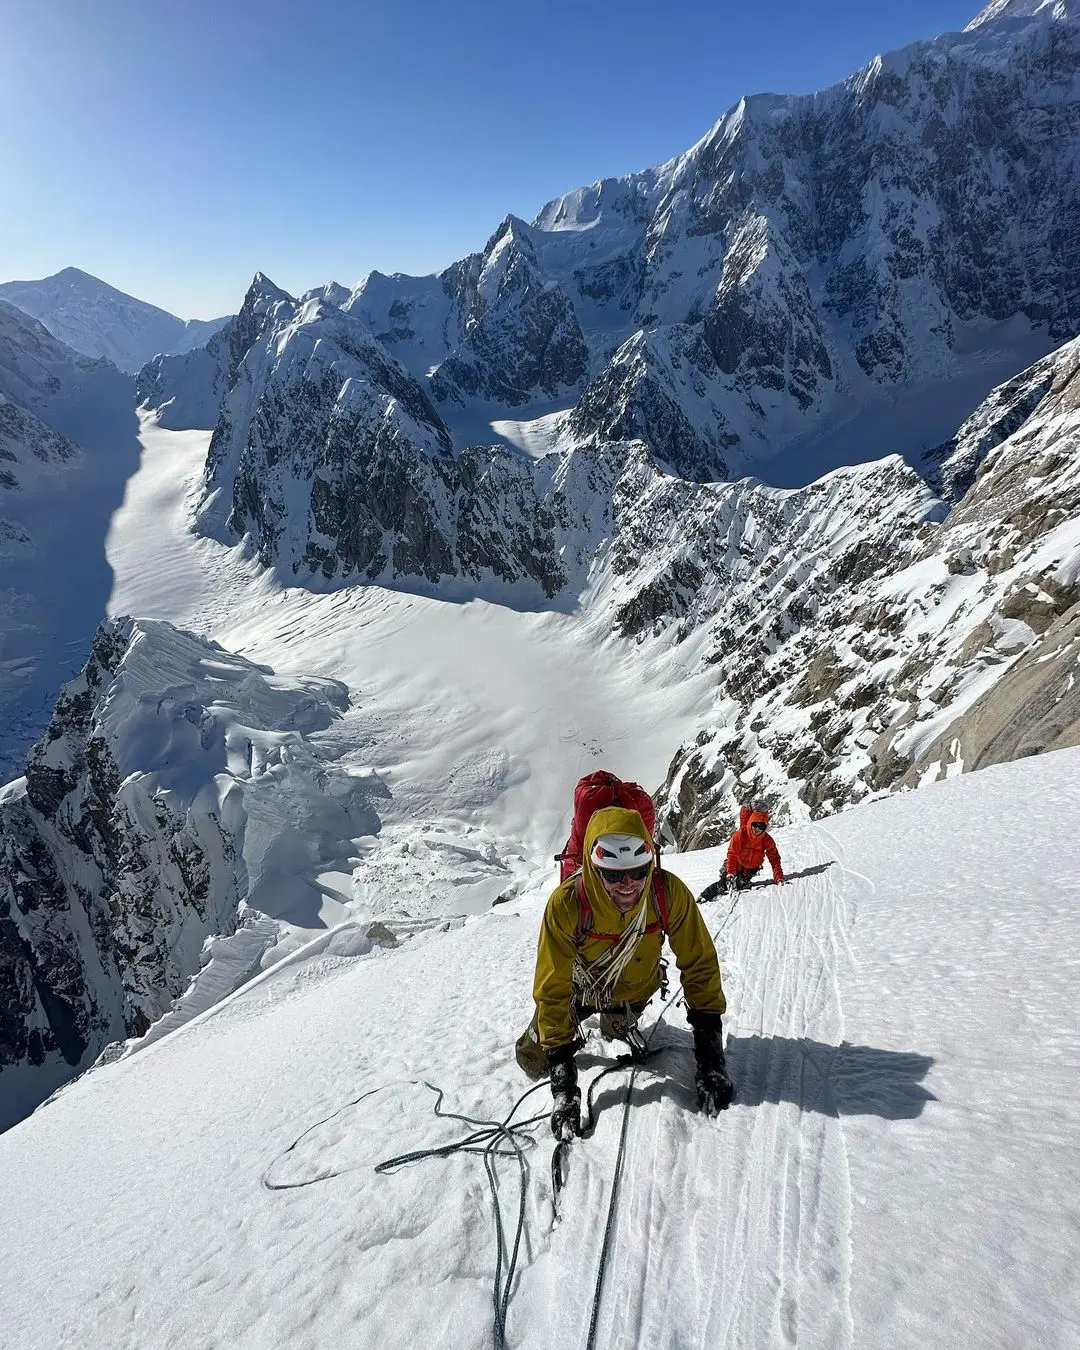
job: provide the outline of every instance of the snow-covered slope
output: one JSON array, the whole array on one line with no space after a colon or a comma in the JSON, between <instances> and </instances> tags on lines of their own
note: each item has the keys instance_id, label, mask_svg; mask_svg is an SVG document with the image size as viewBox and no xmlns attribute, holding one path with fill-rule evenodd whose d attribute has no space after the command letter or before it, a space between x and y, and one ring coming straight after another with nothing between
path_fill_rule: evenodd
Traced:
<instances>
[{"instance_id":1,"label":"snow-covered slope","mask_svg":"<svg viewBox=\"0 0 1080 1350\"><path fill-rule=\"evenodd\" d=\"M0 394L56 426L82 444L93 439L92 427L81 427L80 419L86 423L95 404L100 412L106 404L129 406L133 382L106 359L86 357L53 336L41 323L0 298Z\"/></svg>"},{"instance_id":2,"label":"snow-covered slope","mask_svg":"<svg viewBox=\"0 0 1080 1350\"><path fill-rule=\"evenodd\" d=\"M705 1121L693 1104L691 1039L681 1009L667 1007L653 1043L663 1048L633 1085L610 1257L598 1311L597 1345L736 1349L799 1344L841 1350L1071 1346L1080 1316L1080 1232L1073 1200L1080 1182L1080 1025L1075 998L1080 751L1068 751L997 768L777 832L791 884L748 891L733 906L706 906L728 991L727 1053L738 1091L729 1112ZM513 1040L529 1017L531 973L543 885L456 927L350 952L347 929L318 940L182 1030L86 1076L0 1139L6 1222L0 1228L0 1345L125 1350L222 1343L243 1350L352 1345L490 1347L497 1254L491 1195L480 1156L451 1152L377 1175L379 1160L460 1141L473 1125L431 1113L439 1089L444 1110L487 1121L507 1118L528 1086L513 1062ZM523 1350L585 1344L622 1123L625 1070L600 1085L596 1132L572 1146L559 1226L552 1228L545 1085L516 1108L528 1149L523 1236L509 1300L505 1343ZM508 1155L493 1162L508 1259L518 1216L518 1170ZM721 863L717 852L670 859L697 892ZM595 1033L580 1058L586 1088L613 1052Z\"/></svg>"},{"instance_id":3,"label":"snow-covered slope","mask_svg":"<svg viewBox=\"0 0 1080 1350\"><path fill-rule=\"evenodd\" d=\"M56 337L79 352L92 357L104 357L124 371L133 374L159 352L184 352L202 346L227 320L228 316L210 321L180 319L166 311L128 295L77 268L70 267L41 280L0 282L0 297L39 320Z\"/></svg>"}]
</instances>

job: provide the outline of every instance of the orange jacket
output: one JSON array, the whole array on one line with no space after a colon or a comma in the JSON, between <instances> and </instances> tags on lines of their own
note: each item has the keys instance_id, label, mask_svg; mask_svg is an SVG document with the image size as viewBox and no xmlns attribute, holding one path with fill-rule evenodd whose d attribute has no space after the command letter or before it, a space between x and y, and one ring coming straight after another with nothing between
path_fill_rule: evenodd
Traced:
<instances>
[{"instance_id":1,"label":"orange jacket","mask_svg":"<svg viewBox=\"0 0 1080 1350\"><path fill-rule=\"evenodd\" d=\"M767 856L771 866L774 882L779 883L784 880L781 859L774 840L767 831L758 835L752 834L750 822L763 821L768 826L769 816L768 811L754 810L745 805L741 808L739 828L732 835L727 852L726 871L728 875L735 875L739 870L756 871Z\"/></svg>"}]
</instances>

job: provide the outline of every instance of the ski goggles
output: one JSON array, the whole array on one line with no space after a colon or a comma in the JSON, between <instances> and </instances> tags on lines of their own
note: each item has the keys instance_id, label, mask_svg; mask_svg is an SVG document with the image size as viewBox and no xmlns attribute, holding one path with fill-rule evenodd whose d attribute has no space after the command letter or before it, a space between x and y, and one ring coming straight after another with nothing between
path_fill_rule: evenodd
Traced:
<instances>
[{"instance_id":1,"label":"ski goggles","mask_svg":"<svg viewBox=\"0 0 1080 1350\"><path fill-rule=\"evenodd\" d=\"M644 880L650 871L651 862L640 867L632 869L617 869L597 867L598 874L602 881L609 884L616 885L627 880L636 882Z\"/></svg>"},{"instance_id":2,"label":"ski goggles","mask_svg":"<svg viewBox=\"0 0 1080 1350\"><path fill-rule=\"evenodd\" d=\"M750 831L755 834L760 834L765 832L767 828L767 822L758 821L750 822Z\"/></svg>"}]
</instances>

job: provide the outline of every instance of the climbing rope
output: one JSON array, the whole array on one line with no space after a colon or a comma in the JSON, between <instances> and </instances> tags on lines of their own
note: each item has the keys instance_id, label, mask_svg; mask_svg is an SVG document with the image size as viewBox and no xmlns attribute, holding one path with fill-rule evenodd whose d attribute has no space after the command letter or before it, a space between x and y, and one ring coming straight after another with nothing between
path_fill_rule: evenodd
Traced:
<instances>
[{"instance_id":1,"label":"climbing rope","mask_svg":"<svg viewBox=\"0 0 1080 1350\"><path fill-rule=\"evenodd\" d=\"M586 1350L594 1350L596 1332L605 1278L610 1256L630 1115L629 1107L638 1070L646 1060L662 1052L666 1047L649 1048L653 1035L669 1011L685 1002L685 994L680 991L676 998L665 1005L645 1040L646 1052L644 1056L621 1056L610 1066L594 1077L589 1087L586 1100L588 1121L583 1130L583 1135L591 1135L595 1128L596 1118L593 1096L598 1083L609 1074L625 1067L632 1067L625 1093L619 1143L613 1175L611 1192L594 1290ZM553 1190L557 1217L558 1197L564 1182L563 1165L570 1147L569 1143L561 1143L556 1146L552 1159ZM724 931L733 914L739 897L736 895L713 935L714 940Z\"/></svg>"},{"instance_id":2,"label":"climbing rope","mask_svg":"<svg viewBox=\"0 0 1080 1350\"><path fill-rule=\"evenodd\" d=\"M604 1281L610 1252L620 1182L630 1115L629 1108L634 1084L639 1066L634 1064L628 1081L624 1103L619 1145L613 1176L610 1200L595 1285L586 1350L593 1350Z\"/></svg>"},{"instance_id":3,"label":"climbing rope","mask_svg":"<svg viewBox=\"0 0 1080 1350\"><path fill-rule=\"evenodd\" d=\"M441 1109L445 1092L424 1080L405 1080L411 1085L422 1086L435 1093L434 1114L441 1118L457 1120L477 1128L461 1139L439 1147L414 1151L387 1159L375 1165L375 1172L382 1175L413 1162L433 1157L446 1158L457 1152L482 1154L493 1202L497 1253L493 1292L495 1350L505 1350L506 1319L512 1284L524 1228L528 1171L525 1149L537 1142L528 1132L530 1128L548 1117L546 1113L512 1124L513 1118L522 1102L533 1093L546 1085L546 1080L536 1084L520 1096L503 1121L484 1120ZM516 1159L519 1173L519 1198L517 1226L510 1254L507 1260L495 1162L500 1156ZM341 1107L303 1132L264 1172L261 1183L269 1190L299 1189L358 1169L354 1167L324 1172L297 1182L275 1182L269 1177L276 1163L293 1151L308 1135L365 1099L396 1084L387 1084L369 1090Z\"/></svg>"},{"instance_id":4,"label":"climbing rope","mask_svg":"<svg viewBox=\"0 0 1080 1350\"><path fill-rule=\"evenodd\" d=\"M505 1350L506 1324L510 1295L524 1228L528 1169L525 1150L537 1141L527 1131L547 1117L547 1112L513 1124L513 1118L522 1103L533 1093L548 1085L546 1078L530 1087L519 1097L503 1121L484 1120L441 1109L445 1091L423 1080L402 1080L410 1085L422 1086L436 1094L432 1112L439 1118L458 1120L475 1128L463 1138L436 1148L411 1151L375 1164L374 1172L383 1175L411 1163L434 1157L448 1157L456 1153L479 1153L483 1158L493 1204L497 1254L493 1286L494 1350ZM596 1130L595 1092L600 1082L611 1073L630 1066L631 1072L624 1097L621 1129L594 1292L586 1350L593 1350L604 1283L611 1252L630 1116L629 1109L637 1073L642 1064L668 1047L649 1048L654 1033L670 1010L685 1001L682 993L666 1005L650 1028L643 1053L621 1056L592 1079L586 1097L587 1122L581 1134L588 1137ZM367 1090L304 1130L264 1171L261 1184L270 1191L298 1189L355 1171L356 1167L329 1170L297 1182L276 1182L270 1177L274 1167L316 1130L368 1098L397 1084L386 1084ZM507 1258L495 1162L498 1157L514 1157L519 1171L518 1219L513 1243ZM560 1141L553 1152L551 1167L555 1220L559 1219L558 1203L564 1180L563 1169L570 1145ZM718 937L730 920L738 901L736 895L713 936Z\"/></svg>"}]
</instances>

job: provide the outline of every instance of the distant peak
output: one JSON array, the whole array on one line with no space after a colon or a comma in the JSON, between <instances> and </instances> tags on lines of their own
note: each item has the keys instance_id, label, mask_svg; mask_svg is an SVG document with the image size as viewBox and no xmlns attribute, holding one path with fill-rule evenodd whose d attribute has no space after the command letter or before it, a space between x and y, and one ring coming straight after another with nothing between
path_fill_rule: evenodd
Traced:
<instances>
[{"instance_id":1,"label":"distant peak","mask_svg":"<svg viewBox=\"0 0 1080 1350\"><path fill-rule=\"evenodd\" d=\"M272 282L263 272L257 272L246 294L241 313L265 315L273 311L276 306L283 303L295 307L297 303L295 298Z\"/></svg>"},{"instance_id":2,"label":"distant peak","mask_svg":"<svg viewBox=\"0 0 1080 1350\"><path fill-rule=\"evenodd\" d=\"M252 294L273 299L285 299L293 302L293 297L279 287L265 274L260 271L256 273L249 289L249 298Z\"/></svg>"},{"instance_id":3,"label":"distant peak","mask_svg":"<svg viewBox=\"0 0 1080 1350\"><path fill-rule=\"evenodd\" d=\"M967 26L966 31L971 31L992 21L1041 16L1047 19L1063 19L1069 17L1069 0L992 0Z\"/></svg>"},{"instance_id":4,"label":"distant peak","mask_svg":"<svg viewBox=\"0 0 1080 1350\"><path fill-rule=\"evenodd\" d=\"M88 283L98 287L103 287L111 291L115 289L101 279L74 266L70 266L61 270L52 276L44 279L44 282L53 281L68 284L84 285Z\"/></svg>"}]
</instances>

